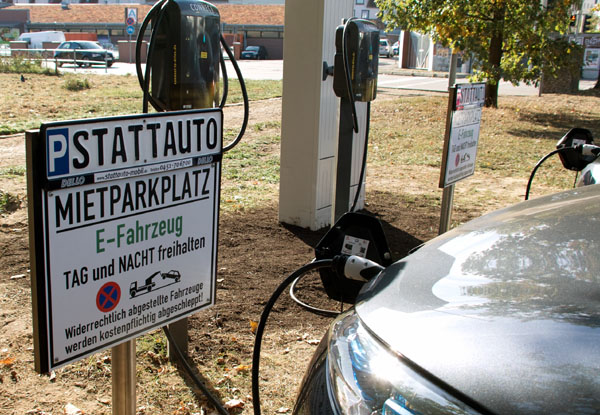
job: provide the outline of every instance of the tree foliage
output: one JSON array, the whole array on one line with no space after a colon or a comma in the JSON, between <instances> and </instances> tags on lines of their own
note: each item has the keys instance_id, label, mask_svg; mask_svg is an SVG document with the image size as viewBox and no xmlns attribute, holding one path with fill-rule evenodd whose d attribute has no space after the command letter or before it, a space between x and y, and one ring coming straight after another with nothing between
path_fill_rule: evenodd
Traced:
<instances>
[{"instance_id":1,"label":"tree foliage","mask_svg":"<svg viewBox=\"0 0 600 415\"><path fill-rule=\"evenodd\" d=\"M487 80L486 105L497 106L497 89L499 80L503 79L518 84L519 82L536 83L540 80L541 74L554 75L561 68L570 63L572 53L578 46L569 42L564 35L569 27L570 8L579 0L548 0L548 7L544 6L540 0L376 0L382 21L391 29L400 28L404 30L431 34L434 40L458 52L463 52L474 57L476 78Z\"/></svg>"}]
</instances>

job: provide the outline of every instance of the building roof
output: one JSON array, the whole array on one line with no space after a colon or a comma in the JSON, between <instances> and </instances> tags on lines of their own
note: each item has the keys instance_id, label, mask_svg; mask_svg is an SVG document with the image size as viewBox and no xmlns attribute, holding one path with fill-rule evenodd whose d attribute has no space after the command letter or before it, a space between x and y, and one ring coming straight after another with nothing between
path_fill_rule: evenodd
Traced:
<instances>
[{"instance_id":1,"label":"building roof","mask_svg":"<svg viewBox=\"0 0 600 415\"><path fill-rule=\"evenodd\" d=\"M143 4L70 4L68 9L64 10L60 4L19 4L8 7L3 10L30 10L30 23L124 23L125 8L137 7L140 23L152 6ZM218 4L222 23L234 25L251 25L284 26L284 5L258 5Z\"/></svg>"}]
</instances>

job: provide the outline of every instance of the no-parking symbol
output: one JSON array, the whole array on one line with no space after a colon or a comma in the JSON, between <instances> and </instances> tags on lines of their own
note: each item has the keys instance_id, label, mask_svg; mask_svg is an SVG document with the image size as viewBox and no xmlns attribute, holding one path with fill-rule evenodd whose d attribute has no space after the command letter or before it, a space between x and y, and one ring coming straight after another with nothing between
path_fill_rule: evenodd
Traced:
<instances>
[{"instance_id":1,"label":"no-parking symbol","mask_svg":"<svg viewBox=\"0 0 600 415\"><path fill-rule=\"evenodd\" d=\"M98 309L102 312L108 312L112 310L116 307L119 302L121 294L120 286L114 282L108 282L102 286L98 292L96 300L96 304Z\"/></svg>"}]
</instances>

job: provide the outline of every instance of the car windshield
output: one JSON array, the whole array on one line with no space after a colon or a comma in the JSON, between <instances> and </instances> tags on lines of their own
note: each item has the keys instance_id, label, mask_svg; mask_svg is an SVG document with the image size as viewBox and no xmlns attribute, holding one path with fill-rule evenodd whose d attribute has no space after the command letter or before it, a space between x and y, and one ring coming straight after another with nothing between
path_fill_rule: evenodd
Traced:
<instances>
[{"instance_id":1,"label":"car windshield","mask_svg":"<svg viewBox=\"0 0 600 415\"><path fill-rule=\"evenodd\" d=\"M83 42L79 42L80 47L83 49L102 49L102 47L96 43L89 41L85 41Z\"/></svg>"},{"instance_id":2,"label":"car windshield","mask_svg":"<svg viewBox=\"0 0 600 415\"><path fill-rule=\"evenodd\" d=\"M249 46L245 49L248 51L258 51L259 49L259 47L257 46Z\"/></svg>"}]
</instances>

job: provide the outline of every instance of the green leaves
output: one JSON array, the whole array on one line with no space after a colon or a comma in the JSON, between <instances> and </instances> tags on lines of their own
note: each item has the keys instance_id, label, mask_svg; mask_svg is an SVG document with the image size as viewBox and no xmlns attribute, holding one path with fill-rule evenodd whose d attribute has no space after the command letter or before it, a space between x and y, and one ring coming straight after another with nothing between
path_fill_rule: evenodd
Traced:
<instances>
[{"instance_id":1,"label":"green leaves","mask_svg":"<svg viewBox=\"0 0 600 415\"><path fill-rule=\"evenodd\" d=\"M541 72L552 76L571 59L570 52L578 46L569 43L561 35L566 33L569 24L570 8L578 0L558 0L553 2L551 8L546 8L538 1L508 0L375 0L381 11L379 16L389 29L400 28L404 30L430 34L435 41L458 52L470 53L475 59L475 71L492 85L496 85L501 78L516 83L521 81L536 82L540 79Z\"/></svg>"}]
</instances>

